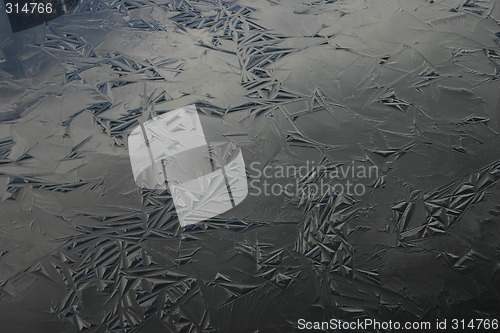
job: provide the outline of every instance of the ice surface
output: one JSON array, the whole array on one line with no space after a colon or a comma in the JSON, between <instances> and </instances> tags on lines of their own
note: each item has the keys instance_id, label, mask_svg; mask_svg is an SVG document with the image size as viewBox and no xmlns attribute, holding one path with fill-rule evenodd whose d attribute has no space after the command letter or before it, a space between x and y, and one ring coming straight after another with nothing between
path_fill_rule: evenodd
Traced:
<instances>
[{"instance_id":1,"label":"ice surface","mask_svg":"<svg viewBox=\"0 0 500 333\"><path fill-rule=\"evenodd\" d=\"M433 321L437 318L499 318L500 284L498 240L500 233L499 178L500 2L493 0L343 0L156 1L82 0L69 12L45 24L14 33L3 8L0 12L0 321L4 332L291 332L300 317L312 321L367 318L397 321ZM229 142L240 148L242 160L225 168L237 207L193 225L182 227L173 196L158 173L153 190L138 186L128 152L134 128L194 102L208 142ZM272 196L247 194L234 180L244 162L249 179L264 182L261 170L310 166L307 173L290 176L299 189ZM361 196L338 192L332 186L341 180L328 177L331 170L372 167L379 171L372 177L355 177L346 171L343 181L357 181L367 189ZM326 182L328 190L318 194L311 189Z\"/></svg>"}]
</instances>

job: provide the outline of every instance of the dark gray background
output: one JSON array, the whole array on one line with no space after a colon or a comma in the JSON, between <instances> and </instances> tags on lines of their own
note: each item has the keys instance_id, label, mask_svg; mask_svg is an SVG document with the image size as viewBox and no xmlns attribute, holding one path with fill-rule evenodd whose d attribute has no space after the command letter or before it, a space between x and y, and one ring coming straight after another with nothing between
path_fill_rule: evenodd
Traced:
<instances>
[{"instance_id":1,"label":"dark gray background","mask_svg":"<svg viewBox=\"0 0 500 333\"><path fill-rule=\"evenodd\" d=\"M0 321L1 332L257 332L292 332L299 318L314 320L372 318L380 320L420 321L441 318L499 318L499 181L500 2L492 0L390 0L300 1L296 0L216 1L83 1L72 12L43 25L13 34L2 10L0 22ZM242 147L246 163L301 166L308 160L319 163L376 165L381 171L362 198L328 194L321 198L299 197L250 197L236 209L204 223L180 229L169 192L141 190L134 183L126 146L127 135L139 120L195 102L222 136Z\"/></svg>"}]
</instances>

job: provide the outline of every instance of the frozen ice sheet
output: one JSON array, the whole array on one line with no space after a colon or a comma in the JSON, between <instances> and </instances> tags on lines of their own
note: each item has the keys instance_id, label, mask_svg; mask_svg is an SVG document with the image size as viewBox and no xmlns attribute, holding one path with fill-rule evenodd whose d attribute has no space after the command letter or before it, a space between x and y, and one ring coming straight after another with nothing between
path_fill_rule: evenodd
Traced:
<instances>
[{"instance_id":1,"label":"frozen ice sheet","mask_svg":"<svg viewBox=\"0 0 500 333\"><path fill-rule=\"evenodd\" d=\"M499 318L498 238L500 234L499 178L500 2L493 0L314 0L194 1L80 0L71 11L47 23L13 33L3 8L0 14L0 322L4 332L290 332L301 317L314 322L333 318L414 321L442 318ZM146 189L136 185L128 151L130 134L138 125L191 103L197 105L209 142L228 142L240 148L249 180L262 185L270 171L280 187L292 180L295 187L276 195L250 194L235 208L194 225L182 227L172 194L167 188ZM347 193L334 186L350 181L361 187L364 193ZM282 169L301 171L279 178L275 173ZM377 170L368 176L362 170Z\"/></svg>"}]
</instances>

